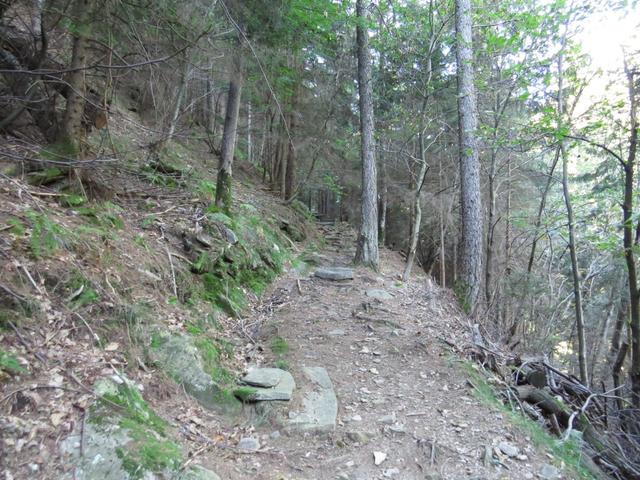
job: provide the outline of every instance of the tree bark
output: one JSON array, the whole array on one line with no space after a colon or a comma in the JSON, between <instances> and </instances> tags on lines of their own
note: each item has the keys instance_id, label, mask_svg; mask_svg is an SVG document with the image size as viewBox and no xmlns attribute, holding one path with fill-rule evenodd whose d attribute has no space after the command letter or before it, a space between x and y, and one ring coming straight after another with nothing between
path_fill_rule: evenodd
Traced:
<instances>
[{"instance_id":1,"label":"tree bark","mask_svg":"<svg viewBox=\"0 0 640 480\"><path fill-rule=\"evenodd\" d=\"M630 132L628 156L624 164L625 180L623 211L623 219L625 260L627 268L629 289L629 295L631 318L631 365L630 376L632 396L632 402L635 408L640 408L640 293L638 289L638 284L634 250L633 216L634 212L633 204L634 196L634 178L639 126L637 118L637 99L636 84L638 72L629 70L625 64L627 77L630 106Z\"/></svg>"},{"instance_id":2,"label":"tree bark","mask_svg":"<svg viewBox=\"0 0 640 480\"><path fill-rule=\"evenodd\" d=\"M75 0L72 20L74 24L74 34L72 58L69 68L71 72L67 80L69 92L64 116L59 136L59 141L70 156L77 156L80 152L80 146L83 135L83 128L82 123L85 104L85 69L87 62L89 27L89 22L93 7L94 0Z\"/></svg>"},{"instance_id":3,"label":"tree bark","mask_svg":"<svg viewBox=\"0 0 640 480\"><path fill-rule=\"evenodd\" d=\"M357 29L358 75L361 142L362 176L361 211L361 220L354 263L362 264L377 270L379 265L378 240L377 179L375 156L373 98L372 85L371 58L368 42L368 31L367 27L368 15L363 0L356 0L356 12L358 20Z\"/></svg>"},{"instance_id":4,"label":"tree bark","mask_svg":"<svg viewBox=\"0 0 640 480\"><path fill-rule=\"evenodd\" d=\"M574 302L576 321L576 327L578 339L578 354L579 370L581 382L585 385L589 385L584 321L582 301L582 293L575 235L575 224L568 182L568 153L566 147L566 141L562 138L558 147L562 161L562 184L564 200L567 213L567 218L569 238L569 249L572 272ZM563 59L566 42L566 31L562 44L562 49L558 58L558 104L557 109L559 125L563 125L564 119L564 99L563 94L564 82Z\"/></svg>"},{"instance_id":5,"label":"tree bark","mask_svg":"<svg viewBox=\"0 0 640 480\"><path fill-rule=\"evenodd\" d=\"M483 240L481 195L480 186L480 165L476 140L477 118L473 63L472 22L470 0L456 0L455 20L456 24L456 49L460 160L462 241L459 258L460 280L464 305L471 313L477 309L481 288L483 255L482 246Z\"/></svg>"},{"instance_id":6,"label":"tree bark","mask_svg":"<svg viewBox=\"0 0 640 480\"><path fill-rule=\"evenodd\" d=\"M232 168L235 150L239 112L243 79L243 73L241 47L239 42L235 58L229 87L220 159L217 179L216 198L215 202L216 206L228 212L231 208L232 200Z\"/></svg>"},{"instance_id":7,"label":"tree bark","mask_svg":"<svg viewBox=\"0 0 640 480\"><path fill-rule=\"evenodd\" d=\"M416 186L413 198L413 224L411 230L410 244L402 278L405 282L409 279L416 254L418 243L422 218L421 197L421 193L426 177L428 171L428 167L425 156L424 137L420 131L418 145L421 164L420 171L416 179Z\"/></svg>"}]
</instances>

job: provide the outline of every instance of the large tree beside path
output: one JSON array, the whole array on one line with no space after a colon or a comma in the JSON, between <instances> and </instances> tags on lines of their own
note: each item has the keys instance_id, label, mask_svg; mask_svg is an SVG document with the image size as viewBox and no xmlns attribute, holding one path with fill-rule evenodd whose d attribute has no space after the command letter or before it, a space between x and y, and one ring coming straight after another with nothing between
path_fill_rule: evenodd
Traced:
<instances>
[{"instance_id":1,"label":"large tree beside path","mask_svg":"<svg viewBox=\"0 0 640 480\"><path fill-rule=\"evenodd\" d=\"M378 236L377 187L377 175L375 158L374 119L371 56L369 49L368 31L367 26L369 16L362 0L357 0L356 5L357 27L356 26L357 40L358 73L361 149L362 173L361 208L361 218L358 236L355 263L365 265L377 270L379 265Z\"/></svg>"}]
</instances>

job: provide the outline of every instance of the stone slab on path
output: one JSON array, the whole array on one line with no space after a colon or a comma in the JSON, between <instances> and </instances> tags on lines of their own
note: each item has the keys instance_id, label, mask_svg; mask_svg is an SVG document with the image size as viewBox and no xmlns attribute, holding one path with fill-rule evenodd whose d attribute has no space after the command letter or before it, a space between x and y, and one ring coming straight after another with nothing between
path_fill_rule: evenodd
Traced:
<instances>
[{"instance_id":1,"label":"stone slab on path","mask_svg":"<svg viewBox=\"0 0 640 480\"><path fill-rule=\"evenodd\" d=\"M241 379L240 383L254 387L255 390L247 400L256 402L261 401L290 401L296 385L291 374L285 370L274 368L254 368L249 370L248 374Z\"/></svg>"},{"instance_id":2,"label":"stone slab on path","mask_svg":"<svg viewBox=\"0 0 640 480\"><path fill-rule=\"evenodd\" d=\"M323 433L327 433L335 430L338 406L336 397L331 380L326 370L321 367L303 367L302 371L309 384L302 400L302 411L298 412L289 412L289 416L286 429L291 432L297 432L304 433L308 432Z\"/></svg>"},{"instance_id":3,"label":"stone slab on path","mask_svg":"<svg viewBox=\"0 0 640 480\"><path fill-rule=\"evenodd\" d=\"M375 289L370 289L366 291L366 296L375 299L382 301L389 300L393 299L393 295L386 291L387 290Z\"/></svg>"},{"instance_id":4,"label":"stone slab on path","mask_svg":"<svg viewBox=\"0 0 640 480\"><path fill-rule=\"evenodd\" d=\"M314 276L322 279L336 281L346 280L350 280L354 278L354 270L349 268L339 267L320 267L314 272Z\"/></svg>"}]
</instances>

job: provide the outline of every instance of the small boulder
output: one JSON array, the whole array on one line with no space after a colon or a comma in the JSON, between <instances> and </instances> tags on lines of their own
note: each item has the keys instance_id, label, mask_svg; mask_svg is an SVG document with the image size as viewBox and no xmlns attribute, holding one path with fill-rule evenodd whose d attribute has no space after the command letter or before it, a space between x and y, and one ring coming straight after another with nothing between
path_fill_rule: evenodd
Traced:
<instances>
[{"instance_id":1,"label":"small boulder","mask_svg":"<svg viewBox=\"0 0 640 480\"><path fill-rule=\"evenodd\" d=\"M314 276L322 279L335 281L350 280L354 278L354 273L353 269L346 268L340 267L322 267L315 270Z\"/></svg>"}]
</instances>

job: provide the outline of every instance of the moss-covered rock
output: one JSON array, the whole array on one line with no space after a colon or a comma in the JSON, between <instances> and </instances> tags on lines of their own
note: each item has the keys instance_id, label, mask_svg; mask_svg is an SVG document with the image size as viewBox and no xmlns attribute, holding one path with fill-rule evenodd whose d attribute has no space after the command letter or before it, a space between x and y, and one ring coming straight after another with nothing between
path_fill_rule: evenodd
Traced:
<instances>
[{"instance_id":1,"label":"moss-covered rock","mask_svg":"<svg viewBox=\"0 0 640 480\"><path fill-rule=\"evenodd\" d=\"M184 461L180 445L169 434L169 425L152 410L144 400L137 387L127 379L119 376L111 379L101 379L93 386L99 398L89 409L84 426L62 443L62 449L68 456L74 467L73 472L66 477L81 480L103 479L108 480L131 480L160 478L205 479L215 480L220 477L200 467L196 467L183 472L179 471Z\"/></svg>"},{"instance_id":2,"label":"moss-covered rock","mask_svg":"<svg viewBox=\"0 0 640 480\"><path fill-rule=\"evenodd\" d=\"M231 380L231 376L219 363L220 351L210 340L203 338L195 339L191 336L158 331L152 331L150 340L149 357L177 382L184 386L187 393L193 397L206 408L220 412L233 414L240 410L241 404L224 388L224 384Z\"/></svg>"}]
</instances>

